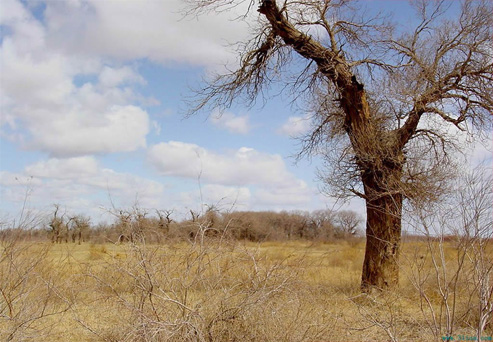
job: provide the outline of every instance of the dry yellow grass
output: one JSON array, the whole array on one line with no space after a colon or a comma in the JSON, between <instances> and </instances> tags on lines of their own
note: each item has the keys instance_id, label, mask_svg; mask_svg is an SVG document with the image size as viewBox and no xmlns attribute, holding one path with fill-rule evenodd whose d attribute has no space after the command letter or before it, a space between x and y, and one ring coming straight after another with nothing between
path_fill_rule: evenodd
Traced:
<instances>
[{"instance_id":1,"label":"dry yellow grass","mask_svg":"<svg viewBox=\"0 0 493 342\"><path fill-rule=\"evenodd\" d=\"M364 252L364 243L341 242L328 244L303 242L286 242L250 243L210 241L204 244L179 243L164 245L63 244L3 243L0 266L2 291L0 325L0 339L16 341L319 341L420 341L442 340L443 316L440 331L433 333L430 312L412 283L415 268L420 265L430 274L423 285L436 315L444 309L434 284L434 272L425 243L408 243L403 246L401 287L391 293L361 294L359 290L360 275ZM474 301L467 297L471 292L466 278L457 287L455 335L474 336ZM452 244L446 246L447 272L453 274L457 251ZM491 336L491 324L484 334Z\"/></svg>"}]
</instances>

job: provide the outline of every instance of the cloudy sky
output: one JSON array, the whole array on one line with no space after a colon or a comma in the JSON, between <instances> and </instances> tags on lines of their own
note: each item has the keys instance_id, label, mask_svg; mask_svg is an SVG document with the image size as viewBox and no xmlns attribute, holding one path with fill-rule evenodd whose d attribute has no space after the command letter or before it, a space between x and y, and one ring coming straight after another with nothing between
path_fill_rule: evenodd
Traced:
<instances>
[{"instance_id":1,"label":"cloudy sky","mask_svg":"<svg viewBox=\"0 0 493 342\"><path fill-rule=\"evenodd\" d=\"M320 194L316 177L317 160L296 162L292 157L299 149L298 141L291 137L307 132L309 121L291 108L286 98L276 98L264 105L248 109L237 105L219 117L217 112L203 113L184 120L190 88L199 87L204 76L237 61L227 44L243 40L248 34L247 23L231 19L234 15L209 15L198 18L182 17L183 2L179 0L144 1L140 0L114 1L88 0L36 1L0 0L1 111L0 122L0 217L17 217L26 199L29 208L42 211L49 210L55 202L70 212L89 214L97 220L104 211L99 208L140 206L144 208L171 209L183 214L190 209L198 210L201 203L215 204L224 209L251 210L314 210L332 206L334 201ZM401 6L384 0L380 5ZM352 204L361 209L361 202Z\"/></svg>"}]
</instances>

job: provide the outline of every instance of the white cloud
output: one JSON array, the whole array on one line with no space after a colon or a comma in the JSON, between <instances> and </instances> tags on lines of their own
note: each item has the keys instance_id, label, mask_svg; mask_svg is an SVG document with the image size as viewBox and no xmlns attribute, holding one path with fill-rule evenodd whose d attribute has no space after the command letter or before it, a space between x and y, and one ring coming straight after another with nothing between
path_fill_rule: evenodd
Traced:
<instances>
[{"instance_id":1,"label":"white cloud","mask_svg":"<svg viewBox=\"0 0 493 342\"><path fill-rule=\"evenodd\" d=\"M138 106L139 101L148 104L157 102L136 94L131 86L135 83L144 85L145 81L132 66L126 65L115 67L103 64L101 58L79 55L75 56L65 54L48 43L46 29L17 1L7 0L7 8L12 10L9 14L2 14L1 21L8 29L1 43L0 52L2 56L2 80L0 87L2 95L0 127L2 136L23 142L26 147L45 151L54 156L74 156L95 153L123 152L132 151L146 146L146 137L150 130L150 121L147 112ZM97 82L84 84L79 87L75 85L75 76L92 74L97 76Z\"/></svg>"},{"instance_id":2,"label":"white cloud","mask_svg":"<svg viewBox=\"0 0 493 342\"><path fill-rule=\"evenodd\" d=\"M2 11L0 11L0 25L9 25L13 21L21 20L30 16L28 12L26 11L24 7L20 2L13 0L2 0Z\"/></svg>"},{"instance_id":3,"label":"white cloud","mask_svg":"<svg viewBox=\"0 0 493 342\"><path fill-rule=\"evenodd\" d=\"M74 112L67 113L56 121L49 122L39 127L43 134L35 136L31 147L48 151L55 156L62 156L81 155L125 151L132 151L146 146L146 136L149 131L149 120L146 112L136 106L112 106L105 112L101 113L97 116L93 115L83 116L83 112ZM32 124L32 129L36 128L39 124Z\"/></svg>"},{"instance_id":4,"label":"white cloud","mask_svg":"<svg viewBox=\"0 0 493 342\"><path fill-rule=\"evenodd\" d=\"M29 196L28 201L37 208L42 208L58 202L74 211L81 211L92 210L102 205L111 205L109 195L116 206L131 207L137 199L140 205L145 208L158 208L161 203L165 186L158 182L127 173L118 172L107 168L102 168L94 157L86 156L73 158L53 158L27 166L22 173L16 174L5 172L0 172L0 188L5 200L20 203L24 200L25 190L19 190L19 187L29 189ZM80 206L83 201L89 204L85 206Z\"/></svg>"},{"instance_id":5,"label":"white cloud","mask_svg":"<svg viewBox=\"0 0 493 342\"><path fill-rule=\"evenodd\" d=\"M116 87L122 84L127 82L145 84L145 80L137 73L128 66L126 66L119 68L113 68L106 66L104 66L99 75L99 83L104 87Z\"/></svg>"},{"instance_id":6,"label":"white cloud","mask_svg":"<svg viewBox=\"0 0 493 342\"><path fill-rule=\"evenodd\" d=\"M311 119L307 116L302 117L298 116L290 116L286 122L279 128L278 133L284 135L291 137L298 137L306 133L310 130L312 124Z\"/></svg>"},{"instance_id":7,"label":"white cloud","mask_svg":"<svg viewBox=\"0 0 493 342\"><path fill-rule=\"evenodd\" d=\"M29 52L22 52L16 45L17 40L12 39L15 37L5 37L1 46L0 53L2 56L2 81L0 86L3 96L7 96L7 105L21 105L25 108L30 108L27 106L53 106L62 102L64 98L72 92L73 87L69 73L67 61L64 57L56 54L38 53L34 50Z\"/></svg>"},{"instance_id":8,"label":"white cloud","mask_svg":"<svg viewBox=\"0 0 493 342\"><path fill-rule=\"evenodd\" d=\"M248 31L248 26L240 20L230 20L236 15L224 13L212 16L184 17L182 11L185 5L182 0L150 1L127 1L119 2L92 0L78 0L74 1L48 1L45 16L49 28L51 44L62 47L68 51L77 53L102 55L124 59L135 59L146 58L163 63L174 62L201 65L213 65L222 64L232 57L225 47L229 43L243 40ZM238 14L244 14L248 5L245 1L236 10Z\"/></svg>"},{"instance_id":9,"label":"white cloud","mask_svg":"<svg viewBox=\"0 0 493 342\"><path fill-rule=\"evenodd\" d=\"M34 19L31 13L27 11L20 1L14 0L3 0L2 2L0 14L0 25L4 26L2 29L9 33L14 39L17 49L23 52L30 51L34 48L38 48L44 43L45 33L40 23Z\"/></svg>"},{"instance_id":10,"label":"white cloud","mask_svg":"<svg viewBox=\"0 0 493 342\"><path fill-rule=\"evenodd\" d=\"M493 138L489 137L486 141L478 142L475 144L470 157L470 163L472 167L476 167L477 165L482 164L489 167L493 167Z\"/></svg>"},{"instance_id":11,"label":"white cloud","mask_svg":"<svg viewBox=\"0 0 493 342\"><path fill-rule=\"evenodd\" d=\"M237 116L229 112L225 112L221 114L216 112L212 116L211 120L214 125L218 127L223 128L227 130L232 133L236 133L245 135L250 131L251 127L249 121L249 116L245 115L241 116Z\"/></svg>"},{"instance_id":12,"label":"white cloud","mask_svg":"<svg viewBox=\"0 0 493 342\"><path fill-rule=\"evenodd\" d=\"M247 187L235 187L212 184L206 184L197 190L180 192L173 201L175 205L179 205L177 209L182 211L186 208L201 212L207 210L207 207L212 205L220 211L248 210L251 208L252 196L250 189ZM183 216L187 216L189 214L186 209Z\"/></svg>"},{"instance_id":13,"label":"white cloud","mask_svg":"<svg viewBox=\"0 0 493 342\"><path fill-rule=\"evenodd\" d=\"M46 161L42 161L26 167L25 172L27 175L38 178L76 179L78 179L92 175L96 175L98 171L98 164L94 157L87 156L79 157L64 159L53 158Z\"/></svg>"},{"instance_id":14,"label":"white cloud","mask_svg":"<svg viewBox=\"0 0 493 342\"><path fill-rule=\"evenodd\" d=\"M259 152L253 149L244 147L224 154L219 154L205 149L197 145L174 141L162 143L150 147L148 155L150 161L162 175L196 178L200 175L203 180L217 184L242 186L251 184L268 185L280 185L296 181L295 177L287 171L285 164L281 156Z\"/></svg>"},{"instance_id":15,"label":"white cloud","mask_svg":"<svg viewBox=\"0 0 493 342\"><path fill-rule=\"evenodd\" d=\"M297 178L287 170L284 162L279 155L263 153L250 148L242 148L222 154L212 152L197 145L180 142L172 141L167 143L162 143L152 146L149 150L148 156L150 161L162 175L197 179L199 175L203 185L202 192L202 202L215 204L223 202L226 206L236 202L235 208L241 210L253 209L257 210L274 209L313 209L319 206L320 202L314 203L312 199L320 197L318 190L309 187L304 181ZM182 201L188 203L196 203L201 201L197 191L182 194Z\"/></svg>"},{"instance_id":16,"label":"white cloud","mask_svg":"<svg viewBox=\"0 0 493 342\"><path fill-rule=\"evenodd\" d=\"M14 173L7 171L0 171L0 185L9 187L16 186L28 187L34 185L38 185L42 183L40 179L20 173Z\"/></svg>"},{"instance_id":17,"label":"white cloud","mask_svg":"<svg viewBox=\"0 0 493 342\"><path fill-rule=\"evenodd\" d=\"M285 208L289 206L296 206L309 204L314 195L313 191L309 189L306 183L299 180L282 188L267 188L269 189L262 188L255 191L255 202L259 205L276 206L281 208Z\"/></svg>"},{"instance_id":18,"label":"white cloud","mask_svg":"<svg viewBox=\"0 0 493 342\"><path fill-rule=\"evenodd\" d=\"M240 210L250 205L252 195L250 189L247 187L230 187L221 185L213 184L208 184L203 187L202 191L203 199L204 203L211 205L215 205L220 210Z\"/></svg>"}]
</instances>

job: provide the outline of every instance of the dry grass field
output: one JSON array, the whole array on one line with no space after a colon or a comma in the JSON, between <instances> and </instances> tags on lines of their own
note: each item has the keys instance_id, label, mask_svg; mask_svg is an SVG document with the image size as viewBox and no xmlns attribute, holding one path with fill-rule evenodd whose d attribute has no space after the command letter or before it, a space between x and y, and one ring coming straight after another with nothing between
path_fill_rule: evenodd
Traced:
<instances>
[{"instance_id":1,"label":"dry grass field","mask_svg":"<svg viewBox=\"0 0 493 342\"><path fill-rule=\"evenodd\" d=\"M475 336L481 310L476 277L478 273L470 255L461 256L462 247L453 241L443 243L407 242L403 245L400 288L390 293L361 294L359 287L365 245L363 241L325 243L295 242L269 242L259 243L215 240L194 243L181 242L157 245L135 244L60 244L25 242L2 242L0 265L0 340L5 341L313 341L439 341L450 331L455 340ZM492 333L491 321L484 326L483 339L489 339ZM492 259L491 249L486 249L488 260Z\"/></svg>"}]
</instances>

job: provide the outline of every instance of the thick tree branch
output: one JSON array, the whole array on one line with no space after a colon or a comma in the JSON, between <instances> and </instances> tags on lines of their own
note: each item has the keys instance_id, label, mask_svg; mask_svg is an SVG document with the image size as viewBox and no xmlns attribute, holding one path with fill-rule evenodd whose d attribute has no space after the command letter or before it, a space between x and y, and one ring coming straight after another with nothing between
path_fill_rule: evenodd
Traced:
<instances>
[{"instance_id":1,"label":"thick tree branch","mask_svg":"<svg viewBox=\"0 0 493 342\"><path fill-rule=\"evenodd\" d=\"M364 129L370 122L370 113L363 85L358 82L355 76L352 72L347 61L343 57L332 50L327 49L311 37L295 28L288 20L279 8L274 0L263 0L258 10L269 22L275 35L281 37L286 44L290 46L303 57L316 63L321 73L327 77L337 88L341 96L340 103L346 115L345 120L345 129L350 135L353 131Z\"/></svg>"}]
</instances>

